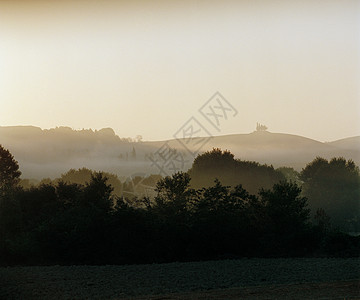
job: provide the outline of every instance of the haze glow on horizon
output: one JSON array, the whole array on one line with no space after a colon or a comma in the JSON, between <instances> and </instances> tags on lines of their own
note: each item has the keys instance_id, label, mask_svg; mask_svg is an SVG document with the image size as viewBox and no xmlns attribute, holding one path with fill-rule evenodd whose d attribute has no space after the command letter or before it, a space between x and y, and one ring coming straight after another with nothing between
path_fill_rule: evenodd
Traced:
<instances>
[{"instance_id":1,"label":"haze glow on horizon","mask_svg":"<svg viewBox=\"0 0 360 300\"><path fill-rule=\"evenodd\" d=\"M31 125L47 128L69 126L75 129L87 128L98 129L111 126L120 137L134 137L141 134L144 140L168 140L192 116L201 119L198 110L217 90L238 110L238 115L224 123L220 133L208 128L211 133L220 135L253 132L257 122L267 125L270 131L296 134L322 141L330 141L360 134L360 1L317 1L150 1L15 1L0 1L0 126Z\"/></svg>"}]
</instances>

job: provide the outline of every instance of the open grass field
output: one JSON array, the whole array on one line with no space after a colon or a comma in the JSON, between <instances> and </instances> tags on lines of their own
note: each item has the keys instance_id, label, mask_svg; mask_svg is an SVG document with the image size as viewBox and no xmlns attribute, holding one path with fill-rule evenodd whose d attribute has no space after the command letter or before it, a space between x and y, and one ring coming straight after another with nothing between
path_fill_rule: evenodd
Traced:
<instances>
[{"instance_id":1,"label":"open grass field","mask_svg":"<svg viewBox=\"0 0 360 300\"><path fill-rule=\"evenodd\" d=\"M292 259L248 259L160 264L117 266L113 265L103 266L54 266L14 267L0 268L0 299L309 299L360 299L359 283L360 275L360 259L356 258L341 259L337 258L304 258Z\"/></svg>"}]
</instances>

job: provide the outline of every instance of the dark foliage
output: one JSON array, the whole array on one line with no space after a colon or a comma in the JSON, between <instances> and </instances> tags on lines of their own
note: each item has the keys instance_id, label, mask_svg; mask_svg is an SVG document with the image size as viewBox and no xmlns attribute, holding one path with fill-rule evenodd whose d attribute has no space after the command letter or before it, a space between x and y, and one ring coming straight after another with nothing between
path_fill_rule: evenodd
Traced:
<instances>
[{"instance_id":1,"label":"dark foliage","mask_svg":"<svg viewBox=\"0 0 360 300\"><path fill-rule=\"evenodd\" d=\"M300 174L300 178L304 182L303 187L304 194L309 200L309 205L314 213L319 209L323 209L325 213L329 216L334 226L339 227L341 230L349 232L360 232L360 176L359 169L352 160L347 161L343 158L334 158L329 161L325 159L318 157L306 166Z\"/></svg>"},{"instance_id":2,"label":"dark foliage","mask_svg":"<svg viewBox=\"0 0 360 300\"><path fill-rule=\"evenodd\" d=\"M2 146L0 144L0 190L2 190L16 186L19 182L19 178L21 174L18 163L10 152Z\"/></svg>"},{"instance_id":3,"label":"dark foliage","mask_svg":"<svg viewBox=\"0 0 360 300\"><path fill-rule=\"evenodd\" d=\"M216 178L211 186L194 189L191 185L190 174L181 172L158 180L155 199L145 198L139 200L144 205L132 206L127 199L114 196L112 187L103 173L94 173L85 185L60 181L56 183L44 184L28 189L17 188L16 184L0 195L0 265L25 264L116 264L182 261L259 256L265 257L322 255L335 256L358 256L360 244L358 237L353 237L335 230L331 227L329 218L323 209L317 210L314 224L309 221L310 210L307 206L307 198L303 196L301 188L294 182L281 181L268 188L260 189L257 195L250 194L242 185L225 186ZM214 151L205 155L218 155L221 159L220 167L230 161L228 168L232 168L233 158L230 152ZM324 161L319 160L302 172L302 176L307 176L312 180L316 177L311 170L317 165L326 165ZM351 163L347 168L353 169ZM197 163L202 164L202 158ZM343 162L336 162L342 166Z\"/></svg>"},{"instance_id":4,"label":"dark foliage","mask_svg":"<svg viewBox=\"0 0 360 300\"><path fill-rule=\"evenodd\" d=\"M234 187L241 183L246 190L255 195L262 188L271 188L274 184L286 179L282 172L275 170L272 166L264 165L251 161L246 161L235 159L233 154L227 150L223 151L220 149L213 149L212 151L208 151L201 155L197 156L191 168L188 172L192 179L191 187L198 188L207 187L211 186L215 178L217 178L224 184Z\"/></svg>"}]
</instances>

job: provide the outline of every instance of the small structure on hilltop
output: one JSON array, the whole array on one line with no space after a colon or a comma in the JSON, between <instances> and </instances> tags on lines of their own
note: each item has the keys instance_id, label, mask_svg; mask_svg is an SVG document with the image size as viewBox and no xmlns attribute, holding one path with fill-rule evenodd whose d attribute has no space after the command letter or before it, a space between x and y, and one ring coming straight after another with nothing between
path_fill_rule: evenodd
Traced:
<instances>
[{"instance_id":1,"label":"small structure on hilltop","mask_svg":"<svg viewBox=\"0 0 360 300\"><path fill-rule=\"evenodd\" d=\"M256 130L257 131L267 131L268 127L260 123L257 123Z\"/></svg>"}]
</instances>

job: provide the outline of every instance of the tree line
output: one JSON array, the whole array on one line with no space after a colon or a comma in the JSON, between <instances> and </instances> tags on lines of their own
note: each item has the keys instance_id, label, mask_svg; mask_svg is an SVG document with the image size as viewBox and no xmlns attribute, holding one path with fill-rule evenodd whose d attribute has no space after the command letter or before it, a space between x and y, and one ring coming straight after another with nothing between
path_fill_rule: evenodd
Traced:
<instances>
[{"instance_id":1,"label":"tree line","mask_svg":"<svg viewBox=\"0 0 360 300\"><path fill-rule=\"evenodd\" d=\"M102 172L93 172L89 181L83 184L65 182L47 183L26 189L19 186L20 171L17 163L9 152L1 146L0 151L0 265L23 264L116 264L165 262L245 257L258 257L332 255L350 256L359 254L359 238L348 236L330 225L329 217L324 209L318 209L312 220L307 198L297 182L281 179L269 188L263 187L255 193L249 193L242 184L226 185L219 179L213 180L212 184L194 188L191 175L199 164L207 169L204 157L219 167L215 157L231 161L234 157L227 151L214 150L197 157L191 172L182 172L160 179L156 185L156 194L154 198L143 197L135 203L113 194L113 188ZM311 179L309 185L319 172L319 166L327 171L330 165L343 166L342 158L329 161L316 159L301 172L301 181L308 172ZM350 162L345 162L345 168L359 176L358 168ZM263 166L268 173L273 167ZM246 167L253 166L257 163L249 163Z\"/></svg>"}]
</instances>

